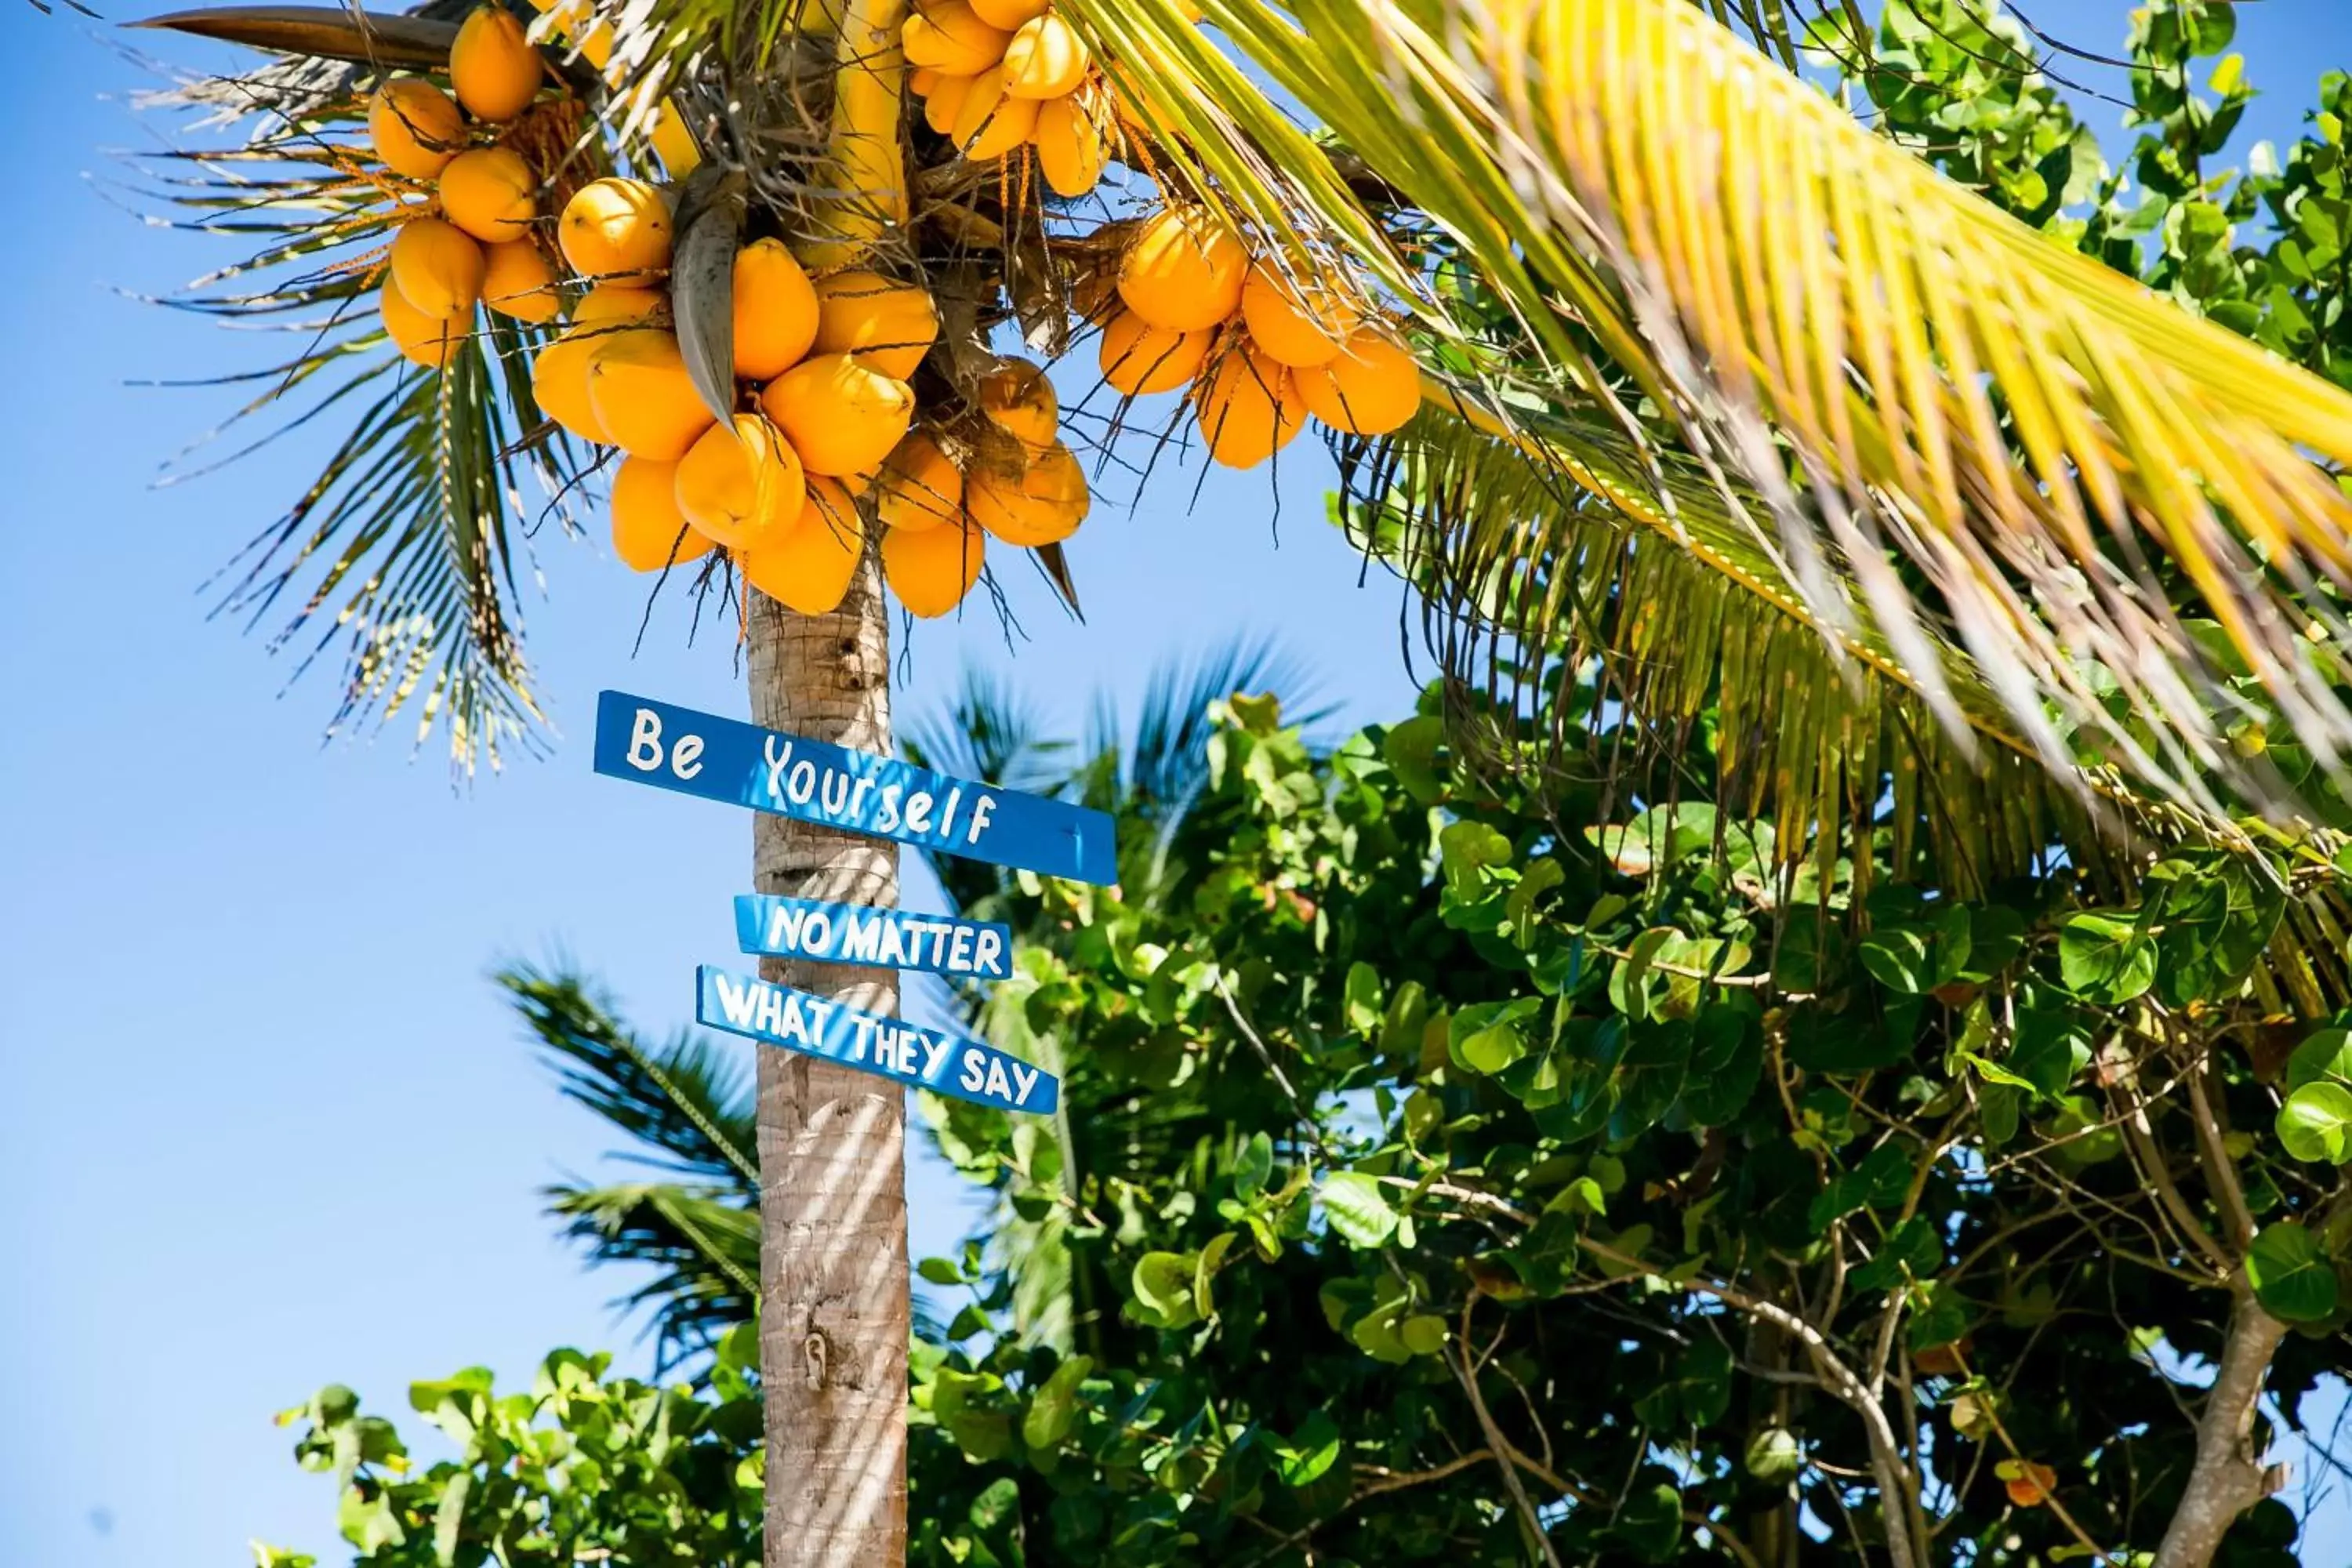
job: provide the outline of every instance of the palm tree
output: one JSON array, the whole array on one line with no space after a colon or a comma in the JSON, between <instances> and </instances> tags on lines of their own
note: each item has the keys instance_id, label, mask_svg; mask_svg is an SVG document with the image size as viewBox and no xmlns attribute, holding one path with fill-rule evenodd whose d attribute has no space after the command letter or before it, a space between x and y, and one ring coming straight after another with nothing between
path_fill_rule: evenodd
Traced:
<instances>
[{"instance_id":1,"label":"palm tree","mask_svg":"<svg viewBox=\"0 0 2352 1568\"><path fill-rule=\"evenodd\" d=\"M1237 461L1236 420L1278 445L1318 385L1370 542L1430 591L1433 640L1451 673L1542 706L1520 652L1566 647L1606 659L1627 710L1671 727L1713 689L1762 737L1753 805L1781 816L1785 855L1870 815L1885 790L1955 854L2101 853L2128 830L2202 837L2321 874L2333 856L2294 816L2330 808L2351 728L2338 657L2352 508L2333 473L2352 458L2352 398L2063 249L1942 179L1802 82L1781 7L1665 0L1202 0L1213 37L1181 0L1058 0L1021 69L1082 71L1049 153L1008 145L1035 100L1007 94L1003 35L942 4L912 24L905 0L612 5L520 132L548 211L616 160L678 181L674 354L713 418L739 410L728 261L748 234L781 233L820 275L868 267L937 300L940 342L906 375L960 479L1028 498L995 527L1076 602L1059 542L1077 514L1030 501L1033 469L1066 501L1076 459L1023 443L989 410L1003 327L1057 356L1095 323L1139 232L1078 177L1103 157L1154 182L1220 289L1245 250L1310 331L1346 337L1348 365L1382 364L1368 315L1408 318L1422 406L1371 416L1229 321L1200 370L1200 440ZM537 720L510 602L536 521L560 519L606 458L545 419L523 365L548 329L467 307L407 345L434 374L405 374L356 312L382 276L381 248L430 192L366 166L345 136L375 75L446 60L461 5L436 0L412 17L189 13L173 25L279 51L280 62L173 96L262 128L234 146L161 166L190 220L267 242L190 302L292 328L302 346L261 378L254 410L312 397L295 420L361 409L322 477L261 540L233 604L259 613L284 597L347 639L346 721L414 707L470 762L532 736ZM905 1264L898 1099L856 1074L768 1053L756 1090L772 1564L896 1563L902 1554ZM932 614L953 603L983 541L958 517L946 554L894 527L820 594L741 542L686 575L740 617L754 719L875 752L891 748L887 568L902 604ZM767 817L755 826L754 883L763 891L889 903L898 870L889 847ZM772 974L869 1010L896 1005L891 980L778 963ZM2291 733L2316 768L2299 789L2245 732ZM908 52L933 61L917 89L950 134L924 132L907 103ZM1139 422L1123 404L1097 445Z\"/></svg>"}]
</instances>

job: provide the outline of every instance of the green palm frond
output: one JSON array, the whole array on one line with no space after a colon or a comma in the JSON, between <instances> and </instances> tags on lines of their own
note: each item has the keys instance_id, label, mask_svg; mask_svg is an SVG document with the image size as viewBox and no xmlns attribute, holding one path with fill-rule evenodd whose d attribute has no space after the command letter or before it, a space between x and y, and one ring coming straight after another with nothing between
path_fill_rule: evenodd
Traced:
<instances>
[{"instance_id":1,"label":"green palm frond","mask_svg":"<svg viewBox=\"0 0 2352 1568\"><path fill-rule=\"evenodd\" d=\"M549 1213L567 1220L562 1234L583 1246L591 1264L628 1266L652 1270L643 1284L614 1302L620 1310L648 1312L661 1373L709 1352L727 1331L755 1317L759 1294L759 1219L755 1201L747 1206L737 1191L656 1183L593 1187L557 1185L544 1190Z\"/></svg>"},{"instance_id":2,"label":"green palm frond","mask_svg":"<svg viewBox=\"0 0 2352 1568\"><path fill-rule=\"evenodd\" d=\"M673 1172L730 1187L755 1202L758 1177L752 1090L740 1058L704 1034L682 1032L663 1047L648 1047L617 1019L608 1001L592 992L576 973L516 965L495 975L540 1045L547 1050L563 1092L655 1152L646 1158Z\"/></svg>"},{"instance_id":3,"label":"green palm frond","mask_svg":"<svg viewBox=\"0 0 2352 1568\"><path fill-rule=\"evenodd\" d=\"M1475 9L1453 0L1210 0L1206 9L1240 53L1340 139L1398 206L1376 215L1335 165L1171 0L1071 0L1151 122L1183 137L1178 170L1247 226L1358 256L1424 319L1432 366L1477 379L1502 356L1531 372L1538 404L1694 454L1740 526L1832 634L1869 625L1898 649L1947 642L1965 654L2045 763L2063 773L2089 759L2119 767L2145 787L2210 812L2235 796L2274 805L2290 793L2278 774L2228 744L2231 726L2252 718L2296 732L2333 771L2352 739L2332 591L2352 565L2352 506L2326 468L2352 458L2352 399L2016 223L1879 138L1685 0L1528 0ZM1473 275L1501 309L1501 332L1447 309L1455 268ZM2135 747L2115 708L2133 711L2153 743ZM1652 473L1650 506L1671 515L1675 494ZM1964 731L1965 716L1938 700L1940 722ZM2231 683L2239 665L2255 677L2252 698Z\"/></svg>"},{"instance_id":4,"label":"green palm frond","mask_svg":"<svg viewBox=\"0 0 2352 1568\"><path fill-rule=\"evenodd\" d=\"M296 675L339 647L344 685L332 729L372 727L409 710L419 742L443 723L457 766L498 765L504 747L536 745L541 721L522 651L517 600L531 568L530 537L549 518L570 529L566 498L588 465L584 452L539 419L527 369L540 331L488 312L440 374L404 362L381 330L374 301L385 246L415 191L366 165L335 132L358 117L347 68L305 60L299 69L211 81L150 104L263 116L260 131L240 144L146 157L151 195L178 211L174 226L236 237L254 248L244 260L198 280L165 302L190 311L292 337L290 354L223 381L256 388L206 444L242 440L233 457L340 416L352 419L315 479L233 564L219 611L252 624L279 619L271 647L299 647ZM299 115L276 113L268 93L282 90ZM339 96L318 100L331 78Z\"/></svg>"}]
</instances>

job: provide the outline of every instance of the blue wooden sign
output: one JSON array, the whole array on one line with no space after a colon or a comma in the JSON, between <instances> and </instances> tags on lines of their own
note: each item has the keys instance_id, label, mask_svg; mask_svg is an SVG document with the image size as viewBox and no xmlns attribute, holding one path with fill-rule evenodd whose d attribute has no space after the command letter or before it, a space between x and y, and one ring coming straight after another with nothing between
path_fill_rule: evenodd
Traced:
<instances>
[{"instance_id":1,"label":"blue wooden sign","mask_svg":"<svg viewBox=\"0 0 2352 1568\"><path fill-rule=\"evenodd\" d=\"M978 979L1003 979L1010 975L1011 931L1004 925L891 909L761 895L740 895L734 900L740 948L744 952L794 957L820 962L916 970Z\"/></svg>"},{"instance_id":2,"label":"blue wooden sign","mask_svg":"<svg viewBox=\"0 0 2352 1568\"><path fill-rule=\"evenodd\" d=\"M1057 1108L1059 1085L1055 1076L988 1045L867 1013L763 980L698 965L697 1017L705 1025L977 1103L1021 1112L1049 1113Z\"/></svg>"},{"instance_id":3,"label":"blue wooden sign","mask_svg":"<svg viewBox=\"0 0 2352 1568\"><path fill-rule=\"evenodd\" d=\"M951 776L890 759L614 691L600 693L593 757L599 773L983 861L1105 886L1117 881L1114 824L1105 813Z\"/></svg>"}]
</instances>

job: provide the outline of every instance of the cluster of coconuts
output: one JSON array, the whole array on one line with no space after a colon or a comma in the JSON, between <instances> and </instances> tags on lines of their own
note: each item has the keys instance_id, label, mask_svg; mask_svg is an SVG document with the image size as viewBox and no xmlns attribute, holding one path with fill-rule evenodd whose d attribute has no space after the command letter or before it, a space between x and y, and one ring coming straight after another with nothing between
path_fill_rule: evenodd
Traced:
<instances>
[{"instance_id":1,"label":"cluster of coconuts","mask_svg":"<svg viewBox=\"0 0 2352 1568\"><path fill-rule=\"evenodd\" d=\"M1116 279L1117 307L1102 323L1098 357L1105 383L1128 397L1188 388L1196 421L1212 460L1240 469L1264 463L1295 437L1309 416L1348 435L1378 436L1398 429L1411 418L1423 396L1418 367L1398 332L1373 316L1340 276L1284 268L1268 257L1252 258L1241 238L1202 205L1170 205L1145 218L1121 255Z\"/></svg>"},{"instance_id":2,"label":"cluster of coconuts","mask_svg":"<svg viewBox=\"0 0 2352 1568\"><path fill-rule=\"evenodd\" d=\"M445 367L468 334L477 303L525 322L547 322L559 312L555 271L535 232L541 174L504 132L533 105L546 82L544 62L515 16L498 5L477 8L461 26L451 50L448 73L454 96L423 76L390 77L369 98L368 132L373 155L393 175L431 187L431 201L415 205L391 243L379 300L383 325L394 344L409 360L436 370Z\"/></svg>"},{"instance_id":3,"label":"cluster of coconuts","mask_svg":"<svg viewBox=\"0 0 2352 1568\"><path fill-rule=\"evenodd\" d=\"M1017 545L1065 539L1086 514L1086 488L1076 459L1054 435L1058 412L1040 370L1013 364L983 379L982 418L964 421L969 434L917 430L912 378L939 335L938 313L925 289L858 268L812 277L779 238L759 238L738 250L730 275L736 412L719 421L698 395L685 363L665 278L672 252L672 215L663 189L618 176L586 184L568 203L557 226L564 259L588 286L565 332L537 355L533 394L542 412L572 433L625 454L611 485L614 552L634 570L662 571L723 548L749 583L801 614L824 614L844 599L864 552L868 514L885 528L877 551L887 584L911 613L929 617L952 612L980 577L986 533ZM995 439L1000 422L1036 443Z\"/></svg>"},{"instance_id":4,"label":"cluster of coconuts","mask_svg":"<svg viewBox=\"0 0 2352 1568\"><path fill-rule=\"evenodd\" d=\"M1034 148L1040 174L1047 186L1064 198L1082 197L1093 190L1119 142L1118 118L1112 94L1084 42L1046 0L919 0L902 26L902 48L911 68L908 89L922 100L926 122L973 161L1001 158L1024 146Z\"/></svg>"}]
</instances>

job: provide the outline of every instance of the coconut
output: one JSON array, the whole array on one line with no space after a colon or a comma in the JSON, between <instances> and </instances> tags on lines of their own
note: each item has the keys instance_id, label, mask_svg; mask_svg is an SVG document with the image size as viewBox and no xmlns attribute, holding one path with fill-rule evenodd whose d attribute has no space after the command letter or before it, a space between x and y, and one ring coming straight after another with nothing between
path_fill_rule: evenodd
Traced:
<instances>
[{"instance_id":1,"label":"coconut","mask_svg":"<svg viewBox=\"0 0 2352 1568\"><path fill-rule=\"evenodd\" d=\"M386 277L379 290L380 311L384 328L399 353L415 363L437 370L446 367L466 334L468 324L464 319L427 314L410 303L402 294L394 279Z\"/></svg>"},{"instance_id":2,"label":"coconut","mask_svg":"<svg viewBox=\"0 0 2352 1568\"><path fill-rule=\"evenodd\" d=\"M924 67L911 69L906 80L906 91L919 98L928 98L937 88L940 82L946 79L946 75L934 68Z\"/></svg>"},{"instance_id":3,"label":"coconut","mask_svg":"<svg viewBox=\"0 0 2352 1568\"><path fill-rule=\"evenodd\" d=\"M407 302L427 316L446 320L470 312L481 291L488 265L480 245L451 224L426 216L404 222L389 247L390 276Z\"/></svg>"},{"instance_id":4,"label":"coconut","mask_svg":"<svg viewBox=\"0 0 2352 1568\"><path fill-rule=\"evenodd\" d=\"M950 526L913 531L892 529L881 537L878 552L885 580L908 611L918 617L933 618L950 613L960 605L979 578L983 565L985 533L968 517L958 515Z\"/></svg>"},{"instance_id":5,"label":"coconut","mask_svg":"<svg viewBox=\"0 0 2352 1568\"><path fill-rule=\"evenodd\" d=\"M559 239L563 255L578 274L585 277L639 276L661 271L669 266L672 246L672 214L658 189L645 181L606 176L583 186L566 205L559 222Z\"/></svg>"},{"instance_id":6,"label":"coconut","mask_svg":"<svg viewBox=\"0 0 2352 1568\"><path fill-rule=\"evenodd\" d=\"M450 53L450 77L458 102L478 120L500 123L520 115L534 100L544 78L543 60L528 40L523 26L510 11L499 5L483 5L471 13L460 28Z\"/></svg>"},{"instance_id":7,"label":"coconut","mask_svg":"<svg viewBox=\"0 0 2352 1568\"><path fill-rule=\"evenodd\" d=\"M1242 291L1241 310L1255 345L1273 360L1297 369L1327 363L1340 353L1342 345L1360 324L1359 314L1338 289L1319 281L1303 288L1260 267L1253 268Z\"/></svg>"},{"instance_id":8,"label":"coconut","mask_svg":"<svg viewBox=\"0 0 2352 1568\"><path fill-rule=\"evenodd\" d=\"M1006 92L1013 98L1041 100L1060 99L1075 91L1085 81L1091 64L1088 49L1065 19L1049 12L1025 22L1012 37L1003 51L1002 61Z\"/></svg>"},{"instance_id":9,"label":"coconut","mask_svg":"<svg viewBox=\"0 0 2352 1568\"><path fill-rule=\"evenodd\" d=\"M1198 420L1212 459L1226 467L1244 468L1257 466L1292 440L1303 426L1307 411L1290 370L1252 346L1228 350L1196 387L1194 397Z\"/></svg>"},{"instance_id":10,"label":"coconut","mask_svg":"<svg viewBox=\"0 0 2352 1568\"><path fill-rule=\"evenodd\" d=\"M1075 199L1089 194L1099 182L1109 153L1103 126L1088 102L1090 95L1083 91L1041 103L1032 138L1042 174L1049 188L1063 197Z\"/></svg>"},{"instance_id":11,"label":"coconut","mask_svg":"<svg viewBox=\"0 0 2352 1568\"><path fill-rule=\"evenodd\" d=\"M602 445L611 442L593 409L589 390L589 363L595 350L607 337L598 328L576 325L553 342L540 351L532 363L532 395L540 412L572 435Z\"/></svg>"},{"instance_id":12,"label":"coconut","mask_svg":"<svg viewBox=\"0 0 2352 1568\"><path fill-rule=\"evenodd\" d=\"M525 238L536 216L537 178L522 156L508 147L492 147L464 152L450 161L440 175L438 194L442 212L448 221L473 237L488 244Z\"/></svg>"},{"instance_id":13,"label":"coconut","mask_svg":"<svg viewBox=\"0 0 2352 1568\"><path fill-rule=\"evenodd\" d=\"M693 443L675 469L673 495L681 516L704 536L732 550L749 549L784 531L798 518L806 494L806 479L797 454L768 421L757 414L738 415L728 424L711 424Z\"/></svg>"},{"instance_id":14,"label":"coconut","mask_svg":"<svg viewBox=\"0 0 2352 1568\"><path fill-rule=\"evenodd\" d=\"M975 77L941 74L930 92L924 96L924 119L931 130L942 136L951 135L958 113Z\"/></svg>"},{"instance_id":15,"label":"coconut","mask_svg":"<svg viewBox=\"0 0 2352 1568\"><path fill-rule=\"evenodd\" d=\"M780 240L766 237L740 249L734 262L732 282L734 373L740 378L763 382L782 374L804 357L815 338L818 314L816 295L804 271Z\"/></svg>"},{"instance_id":16,"label":"coconut","mask_svg":"<svg viewBox=\"0 0 2352 1568\"><path fill-rule=\"evenodd\" d=\"M1044 449L1025 451L1026 466L1016 466L995 454L968 468L965 477L965 507L971 517L994 536L1010 544L1034 548L1068 538L1084 520L1090 503L1081 464L1067 447L1058 442Z\"/></svg>"},{"instance_id":17,"label":"coconut","mask_svg":"<svg viewBox=\"0 0 2352 1568\"><path fill-rule=\"evenodd\" d=\"M1051 0L970 0L971 9L981 21L991 27L1011 34L1030 21L1045 14Z\"/></svg>"},{"instance_id":18,"label":"coconut","mask_svg":"<svg viewBox=\"0 0 2352 1568\"><path fill-rule=\"evenodd\" d=\"M820 353L851 353L869 368L899 381L910 378L939 334L938 318L929 295L919 287L895 282L872 272L859 270L836 273L814 282L819 303L818 328L812 350Z\"/></svg>"},{"instance_id":19,"label":"coconut","mask_svg":"<svg viewBox=\"0 0 2352 1568\"><path fill-rule=\"evenodd\" d=\"M938 0L934 4L919 6L908 16L902 31L902 47L908 65L934 69L951 75L970 75L985 69L1001 60L1012 36L982 21L967 0Z\"/></svg>"},{"instance_id":20,"label":"coconut","mask_svg":"<svg viewBox=\"0 0 2352 1568\"><path fill-rule=\"evenodd\" d=\"M1239 239L1202 207L1164 207L1142 225L1121 258L1118 289L1127 306L1151 324L1181 331L1197 331L1218 325L1237 310L1247 272L1247 258Z\"/></svg>"},{"instance_id":21,"label":"coconut","mask_svg":"<svg viewBox=\"0 0 2352 1568\"><path fill-rule=\"evenodd\" d=\"M1058 407L1055 390L1042 367L1025 359L1010 359L981 379L977 390L981 412L993 424L1030 447L1050 446L1057 438Z\"/></svg>"},{"instance_id":22,"label":"coconut","mask_svg":"<svg viewBox=\"0 0 2352 1568\"><path fill-rule=\"evenodd\" d=\"M929 435L918 430L902 440L887 459L875 487L877 518L887 530L918 531L932 529L961 513L964 488L963 474Z\"/></svg>"},{"instance_id":23,"label":"coconut","mask_svg":"<svg viewBox=\"0 0 2352 1568\"><path fill-rule=\"evenodd\" d=\"M572 317L575 326L612 326L646 318L663 306L666 297L656 289L635 287L621 283L604 283L593 286L573 305Z\"/></svg>"},{"instance_id":24,"label":"coconut","mask_svg":"<svg viewBox=\"0 0 2352 1568\"><path fill-rule=\"evenodd\" d=\"M906 434L912 418L915 400L907 384L874 371L845 353L815 354L772 382L762 391L760 405L793 445L810 473L831 477L853 474L879 466Z\"/></svg>"},{"instance_id":25,"label":"coconut","mask_svg":"<svg viewBox=\"0 0 2352 1568\"><path fill-rule=\"evenodd\" d=\"M486 247L486 269L481 289L483 301L490 310L517 320L537 323L550 322L560 314L561 300L553 269L535 244L528 240L517 240Z\"/></svg>"},{"instance_id":26,"label":"coconut","mask_svg":"<svg viewBox=\"0 0 2352 1568\"><path fill-rule=\"evenodd\" d=\"M950 137L967 158L977 162L1000 157L1028 142L1036 125L1039 107L1037 101L1010 97L1005 90L1005 72L1000 65L984 69L973 79L961 101Z\"/></svg>"},{"instance_id":27,"label":"coconut","mask_svg":"<svg viewBox=\"0 0 2352 1568\"><path fill-rule=\"evenodd\" d=\"M1180 332L1154 326L1129 310L1116 313L1102 330L1099 350L1100 367L1106 383L1123 395L1132 396L1175 390L1192 381L1205 362L1215 335L1208 331Z\"/></svg>"},{"instance_id":28,"label":"coconut","mask_svg":"<svg viewBox=\"0 0 2352 1568\"><path fill-rule=\"evenodd\" d=\"M640 572L656 572L700 557L714 548L712 539L690 526L675 500L675 478L678 465L634 457L624 459L612 483L610 510L615 554L631 569Z\"/></svg>"},{"instance_id":29,"label":"coconut","mask_svg":"<svg viewBox=\"0 0 2352 1568\"><path fill-rule=\"evenodd\" d=\"M1376 436L1398 429L1411 419L1422 401L1419 368L1407 348L1386 330L1364 327L1349 337L1343 352L1327 364L1297 373L1297 390L1309 412L1333 428L1355 435Z\"/></svg>"},{"instance_id":30,"label":"coconut","mask_svg":"<svg viewBox=\"0 0 2352 1568\"><path fill-rule=\"evenodd\" d=\"M863 526L848 491L828 479L811 479L807 496L795 523L737 555L737 563L748 583L789 608L804 615L822 615L835 609L845 598L863 553Z\"/></svg>"},{"instance_id":31,"label":"coconut","mask_svg":"<svg viewBox=\"0 0 2352 1568\"><path fill-rule=\"evenodd\" d=\"M586 364L589 402L608 442L633 455L671 461L680 460L714 420L695 389L674 334L657 328L631 327L597 333Z\"/></svg>"},{"instance_id":32,"label":"coconut","mask_svg":"<svg viewBox=\"0 0 2352 1568\"><path fill-rule=\"evenodd\" d=\"M393 171L414 180L433 181L466 144L466 127L458 106L433 84L416 77L388 79L370 96L368 120L370 141L377 159Z\"/></svg>"}]
</instances>

